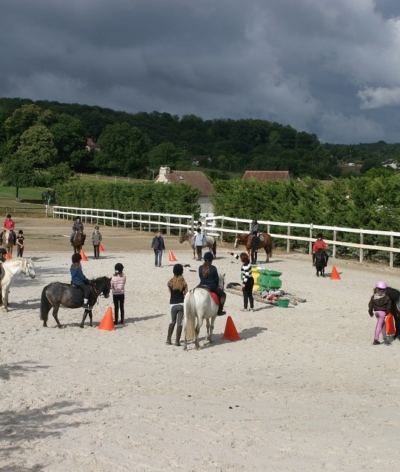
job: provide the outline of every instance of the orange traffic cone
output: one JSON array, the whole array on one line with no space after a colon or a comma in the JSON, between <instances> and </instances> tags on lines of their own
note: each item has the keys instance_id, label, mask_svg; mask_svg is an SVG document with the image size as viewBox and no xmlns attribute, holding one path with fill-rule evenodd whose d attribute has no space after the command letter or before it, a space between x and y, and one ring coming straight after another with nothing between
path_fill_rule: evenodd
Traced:
<instances>
[{"instance_id":1,"label":"orange traffic cone","mask_svg":"<svg viewBox=\"0 0 400 472\"><path fill-rule=\"evenodd\" d=\"M82 248L80 251L81 259L81 261L88 261L88 259L84 251L83 250Z\"/></svg>"},{"instance_id":2,"label":"orange traffic cone","mask_svg":"<svg viewBox=\"0 0 400 472\"><path fill-rule=\"evenodd\" d=\"M110 331L115 330L114 326L113 317L113 312L111 307L109 307L106 312L103 318L103 319L97 329Z\"/></svg>"},{"instance_id":3,"label":"orange traffic cone","mask_svg":"<svg viewBox=\"0 0 400 472\"><path fill-rule=\"evenodd\" d=\"M172 251L169 251L169 262L176 262L177 260L174 255Z\"/></svg>"},{"instance_id":4,"label":"orange traffic cone","mask_svg":"<svg viewBox=\"0 0 400 472\"><path fill-rule=\"evenodd\" d=\"M6 258L4 259L9 260L12 258L10 253L8 252L7 251Z\"/></svg>"},{"instance_id":5,"label":"orange traffic cone","mask_svg":"<svg viewBox=\"0 0 400 472\"><path fill-rule=\"evenodd\" d=\"M386 334L389 335L394 335L396 334L395 321L394 316L390 313L389 313L385 320L386 330Z\"/></svg>"},{"instance_id":6,"label":"orange traffic cone","mask_svg":"<svg viewBox=\"0 0 400 472\"><path fill-rule=\"evenodd\" d=\"M333 266L331 275L330 279L335 280L341 280L341 278L335 266Z\"/></svg>"},{"instance_id":7,"label":"orange traffic cone","mask_svg":"<svg viewBox=\"0 0 400 472\"><path fill-rule=\"evenodd\" d=\"M99 252L104 252L105 251L104 247L100 242L99 247Z\"/></svg>"},{"instance_id":8,"label":"orange traffic cone","mask_svg":"<svg viewBox=\"0 0 400 472\"><path fill-rule=\"evenodd\" d=\"M222 338L225 339L232 341L239 340L241 339L237 331L234 323L231 317L232 316L228 316L226 323L225 331Z\"/></svg>"}]
</instances>

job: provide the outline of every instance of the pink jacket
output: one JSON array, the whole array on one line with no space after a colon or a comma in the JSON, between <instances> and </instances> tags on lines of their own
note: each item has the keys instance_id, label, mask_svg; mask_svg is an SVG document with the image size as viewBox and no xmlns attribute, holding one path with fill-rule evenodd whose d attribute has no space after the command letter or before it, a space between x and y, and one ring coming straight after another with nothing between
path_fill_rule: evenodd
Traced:
<instances>
[{"instance_id":1,"label":"pink jacket","mask_svg":"<svg viewBox=\"0 0 400 472\"><path fill-rule=\"evenodd\" d=\"M111 279L111 286L114 295L119 295L124 294L124 289L126 281L126 276L124 275L113 275Z\"/></svg>"}]
</instances>

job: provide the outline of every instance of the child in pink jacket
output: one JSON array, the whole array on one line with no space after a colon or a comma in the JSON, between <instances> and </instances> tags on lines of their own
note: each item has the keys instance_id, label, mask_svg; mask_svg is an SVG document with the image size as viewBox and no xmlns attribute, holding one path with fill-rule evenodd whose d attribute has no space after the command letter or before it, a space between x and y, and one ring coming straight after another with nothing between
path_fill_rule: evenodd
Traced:
<instances>
[{"instance_id":1,"label":"child in pink jacket","mask_svg":"<svg viewBox=\"0 0 400 472\"><path fill-rule=\"evenodd\" d=\"M114 312L114 324L118 324L119 310L121 314L121 319L119 323L124 325L124 305L125 293L124 289L126 281L126 277L123 273L124 266L120 263L115 264L115 273L111 279L111 288L113 292Z\"/></svg>"}]
</instances>

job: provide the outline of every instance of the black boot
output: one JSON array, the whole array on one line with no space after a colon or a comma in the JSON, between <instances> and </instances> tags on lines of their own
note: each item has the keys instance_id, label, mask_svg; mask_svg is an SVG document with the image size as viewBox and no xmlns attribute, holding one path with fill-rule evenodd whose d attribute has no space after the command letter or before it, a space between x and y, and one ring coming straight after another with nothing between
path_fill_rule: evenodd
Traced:
<instances>
[{"instance_id":1,"label":"black boot","mask_svg":"<svg viewBox=\"0 0 400 472\"><path fill-rule=\"evenodd\" d=\"M171 338L175 327L175 323L170 323L168 330L167 339L166 343L167 345L171 345L172 343Z\"/></svg>"},{"instance_id":2,"label":"black boot","mask_svg":"<svg viewBox=\"0 0 400 472\"><path fill-rule=\"evenodd\" d=\"M217 314L219 316L225 315L227 311L223 310L225 302L225 299L222 300L220 300L220 303L219 308Z\"/></svg>"},{"instance_id":3,"label":"black boot","mask_svg":"<svg viewBox=\"0 0 400 472\"><path fill-rule=\"evenodd\" d=\"M121 317L120 324L124 324L124 313L121 309Z\"/></svg>"},{"instance_id":4,"label":"black boot","mask_svg":"<svg viewBox=\"0 0 400 472\"><path fill-rule=\"evenodd\" d=\"M177 328L176 337L175 346L181 346L180 341L181 336L183 327L182 326L178 326Z\"/></svg>"}]
</instances>

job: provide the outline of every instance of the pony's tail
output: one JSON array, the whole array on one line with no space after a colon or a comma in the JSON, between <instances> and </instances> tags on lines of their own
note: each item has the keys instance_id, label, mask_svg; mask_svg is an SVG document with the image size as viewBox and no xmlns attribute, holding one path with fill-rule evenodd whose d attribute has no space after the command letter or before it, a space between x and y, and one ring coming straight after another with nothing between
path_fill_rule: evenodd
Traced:
<instances>
[{"instance_id":1,"label":"pony's tail","mask_svg":"<svg viewBox=\"0 0 400 472\"><path fill-rule=\"evenodd\" d=\"M191 290L186 294L184 302L185 329L185 337L188 341L196 338L196 331L195 327L196 319L195 313L196 313L195 301L194 292Z\"/></svg>"},{"instance_id":2,"label":"pony's tail","mask_svg":"<svg viewBox=\"0 0 400 472\"><path fill-rule=\"evenodd\" d=\"M47 298L46 293L47 287L49 286L45 286L42 292L41 298L40 313L40 319L45 322L47 322L48 318L48 314L51 307L51 305Z\"/></svg>"},{"instance_id":3,"label":"pony's tail","mask_svg":"<svg viewBox=\"0 0 400 472\"><path fill-rule=\"evenodd\" d=\"M212 251L214 256L216 256L217 245L217 241L218 240L214 239L214 243L212 247Z\"/></svg>"}]
</instances>

